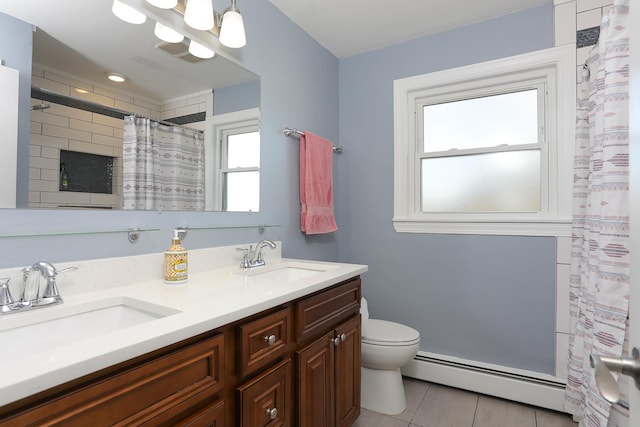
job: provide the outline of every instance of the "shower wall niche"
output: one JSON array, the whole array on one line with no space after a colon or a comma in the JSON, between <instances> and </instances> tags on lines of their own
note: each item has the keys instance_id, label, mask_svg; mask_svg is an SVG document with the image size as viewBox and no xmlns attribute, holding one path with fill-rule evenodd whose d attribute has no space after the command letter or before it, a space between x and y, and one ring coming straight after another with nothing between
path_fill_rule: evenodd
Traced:
<instances>
[{"instance_id":1,"label":"shower wall niche","mask_svg":"<svg viewBox=\"0 0 640 427\"><path fill-rule=\"evenodd\" d=\"M114 165L115 161L114 157L64 150L60 150L60 168L59 191L81 192L90 193L113 194Z\"/></svg>"}]
</instances>

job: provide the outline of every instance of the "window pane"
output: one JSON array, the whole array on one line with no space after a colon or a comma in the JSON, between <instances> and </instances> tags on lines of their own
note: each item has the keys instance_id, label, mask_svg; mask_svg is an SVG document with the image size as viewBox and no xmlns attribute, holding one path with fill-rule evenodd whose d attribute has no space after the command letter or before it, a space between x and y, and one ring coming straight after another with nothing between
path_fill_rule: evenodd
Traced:
<instances>
[{"instance_id":1,"label":"window pane","mask_svg":"<svg viewBox=\"0 0 640 427\"><path fill-rule=\"evenodd\" d=\"M423 159L421 167L422 181L421 208L423 212L533 212L540 211L540 150L535 150L516 151L427 159Z\"/></svg>"},{"instance_id":2,"label":"window pane","mask_svg":"<svg viewBox=\"0 0 640 427\"><path fill-rule=\"evenodd\" d=\"M446 151L453 148L462 149L493 147L504 144L513 145L529 144L538 142L538 126L537 89L426 106L423 107L424 121L424 152Z\"/></svg>"},{"instance_id":3,"label":"window pane","mask_svg":"<svg viewBox=\"0 0 640 427\"><path fill-rule=\"evenodd\" d=\"M259 167L260 151L260 141L259 132L250 132L246 133L228 135L227 140L227 149L228 151L227 168L254 167Z\"/></svg>"},{"instance_id":4,"label":"window pane","mask_svg":"<svg viewBox=\"0 0 640 427\"><path fill-rule=\"evenodd\" d=\"M248 172L229 172L224 175L224 184L223 211L248 211L259 212L259 196L260 192L259 183L259 172L254 171Z\"/></svg>"}]
</instances>

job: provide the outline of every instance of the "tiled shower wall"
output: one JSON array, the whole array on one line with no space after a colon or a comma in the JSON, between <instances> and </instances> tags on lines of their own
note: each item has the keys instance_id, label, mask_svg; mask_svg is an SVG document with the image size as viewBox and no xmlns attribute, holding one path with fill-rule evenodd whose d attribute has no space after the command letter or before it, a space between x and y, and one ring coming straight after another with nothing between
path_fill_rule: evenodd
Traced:
<instances>
[{"instance_id":1,"label":"tiled shower wall","mask_svg":"<svg viewBox=\"0 0 640 427\"><path fill-rule=\"evenodd\" d=\"M31 111L31 118L29 208L121 208L122 171L121 167L123 130L123 120L53 103L47 102L52 107L42 111ZM50 92L160 120L205 112L208 116L212 110L212 92L189 95L170 100L162 104L108 90L102 87L34 67L32 78L32 85ZM59 162L60 150L68 150L115 157L113 185L114 194L106 194L59 191L60 166ZM200 124L191 123L190 127L204 129L204 121ZM36 99L32 99L32 105L41 103Z\"/></svg>"},{"instance_id":2,"label":"tiled shower wall","mask_svg":"<svg viewBox=\"0 0 640 427\"><path fill-rule=\"evenodd\" d=\"M553 43L557 46L576 43L576 84L581 77L581 71L590 51L597 42L602 17L608 13L613 3L613 0L554 0L554 25L555 31ZM567 378L567 365L570 327L569 310L569 286L571 237L557 237L556 256L557 260L556 277L556 376L565 379Z\"/></svg>"}]
</instances>

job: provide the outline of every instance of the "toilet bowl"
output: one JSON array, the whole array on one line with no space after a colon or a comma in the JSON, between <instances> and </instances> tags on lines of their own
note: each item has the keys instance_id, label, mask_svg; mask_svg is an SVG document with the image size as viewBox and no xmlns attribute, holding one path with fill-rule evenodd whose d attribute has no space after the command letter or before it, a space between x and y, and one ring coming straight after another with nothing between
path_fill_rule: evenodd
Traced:
<instances>
[{"instance_id":1,"label":"toilet bowl","mask_svg":"<svg viewBox=\"0 0 640 427\"><path fill-rule=\"evenodd\" d=\"M362 327L361 350L361 407L376 412L392 415L402 413L406 407L406 401L400 368L411 361L418 351L420 339L419 332L407 326L393 322L369 318L367 301L363 298L361 302Z\"/></svg>"}]
</instances>

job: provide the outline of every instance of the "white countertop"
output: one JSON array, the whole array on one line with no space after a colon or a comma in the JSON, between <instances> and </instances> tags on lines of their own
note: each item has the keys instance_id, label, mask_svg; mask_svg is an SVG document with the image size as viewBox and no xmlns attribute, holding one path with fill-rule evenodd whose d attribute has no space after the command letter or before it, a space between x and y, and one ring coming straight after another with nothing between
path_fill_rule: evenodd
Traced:
<instances>
[{"instance_id":1,"label":"white countertop","mask_svg":"<svg viewBox=\"0 0 640 427\"><path fill-rule=\"evenodd\" d=\"M190 274L188 282L180 285L167 285L160 279L64 296L64 304L23 313L0 316L0 333L21 323L31 324L47 317L77 309L107 299L129 298L163 306L178 313L112 332L102 333L68 343L59 342L43 351L36 351L16 357L19 347L7 355L0 348L0 364L2 371L0 378L0 406L9 403L82 376L222 326L251 315L323 289L367 271L366 265L283 259L279 259L265 266L250 270L244 275L239 268L222 268ZM286 265L317 266L320 271L297 280L279 281L262 278L251 273L275 269ZM3 342L2 347L21 346L22 338L16 342ZM38 336L28 337L24 340L37 340Z\"/></svg>"}]
</instances>

